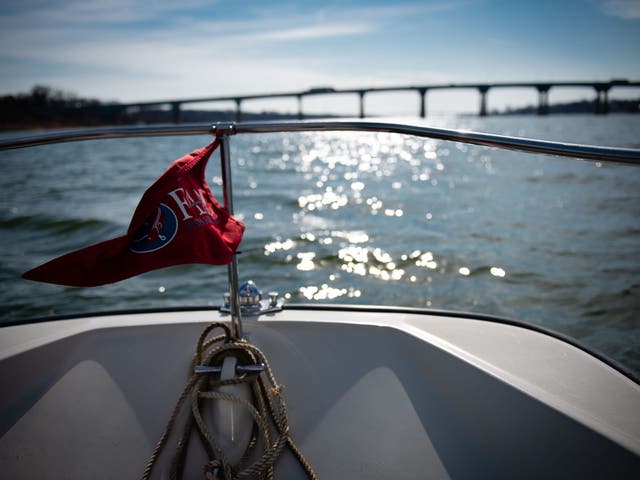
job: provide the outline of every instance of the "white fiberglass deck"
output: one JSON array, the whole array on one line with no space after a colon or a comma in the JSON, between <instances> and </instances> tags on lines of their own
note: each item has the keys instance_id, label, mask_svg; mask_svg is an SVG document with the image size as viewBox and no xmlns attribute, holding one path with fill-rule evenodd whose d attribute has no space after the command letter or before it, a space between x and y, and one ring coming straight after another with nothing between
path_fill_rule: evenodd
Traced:
<instances>
[{"instance_id":1,"label":"white fiberglass deck","mask_svg":"<svg viewBox=\"0 0 640 480\"><path fill-rule=\"evenodd\" d=\"M581 350L542 333L508 325L469 319L405 313L304 310L289 309L257 320L249 318L244 323L249 339L266 353L280 382L284 384L292 435L321 478L636 478L640 469L640 387L630 379ZM138 478L183 386L197 337L208 322L229 318L215 311L198 311L91 317L1 328L0 341L0 469L4 478ZM288 452L276 467L276 478L302 478L302 472ZM190 455L186 478L200 478L203 461L199 453ZM154 471L160 479L164 464Z\"/></svg>"}]
</instances>

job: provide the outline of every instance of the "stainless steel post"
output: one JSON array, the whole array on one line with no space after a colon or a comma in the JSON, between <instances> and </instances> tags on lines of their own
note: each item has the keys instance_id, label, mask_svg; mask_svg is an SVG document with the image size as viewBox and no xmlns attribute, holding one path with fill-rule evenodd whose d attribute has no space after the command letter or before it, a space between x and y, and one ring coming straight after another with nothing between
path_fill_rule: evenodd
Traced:
<instances>
[{"instance_id":1,"label":"stainless steel post","mask_svg":"<svg viewBox=\"0 0 640 480\"><path fill-rule=\"evenodd\" d=\"M228 266L228 272L230 299L230 308L232 328L232 333L237 339L241 339L243 335L241 313L238 294L238 268L236 255L234 254L231 262ZM221 164L224 192L224 205L230 214L234 215L233 202L232 175L231 176L229 133L223 133L219 135L221 152Z\"/></svg>"}]
</instances>

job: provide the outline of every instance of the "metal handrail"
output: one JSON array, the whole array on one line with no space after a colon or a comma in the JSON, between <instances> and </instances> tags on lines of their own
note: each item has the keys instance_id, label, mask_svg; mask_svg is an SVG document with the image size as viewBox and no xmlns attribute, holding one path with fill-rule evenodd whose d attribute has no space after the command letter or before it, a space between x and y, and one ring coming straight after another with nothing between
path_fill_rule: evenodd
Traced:
<instances>
[{"instance_id":1,"label":"metal handrail","mask_svg":"<svg viewBox=\"0 0 640 480\"><path fill-rule=\"evenodd\" d=\"M145 126L123 126L65 130L33 135L25 137L0 140L0 150L4 150L75 141L135 137L192 135L224 133L234 134L321 131L342 131L385 132L402 134L526 152L604 162L640 165L640 149L621 148L574 144L468 131L384 122L359 120L312 120L308 121L271 121L235 123L225 122L214 124L155 125Z\"/></svg>"}]
</instances>

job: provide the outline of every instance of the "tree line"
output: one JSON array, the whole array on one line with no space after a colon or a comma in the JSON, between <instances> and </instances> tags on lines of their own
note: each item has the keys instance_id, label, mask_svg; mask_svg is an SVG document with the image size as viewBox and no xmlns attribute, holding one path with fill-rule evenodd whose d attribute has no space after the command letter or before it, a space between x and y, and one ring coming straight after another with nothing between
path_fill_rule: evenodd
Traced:
<instances>
[{"instance_id":1,"label":"tree line","mask_svg":"<svg viewBox=\"0 0 640 480\"><path fill-rule=\"evenodd\" d=\"M78 98L75 94L44 86L34 86L30 92L0 96L0 130L10 130L23 129L132 124L172 123L174 119L173 111L156 107L142 108L129 108L115 102L106 103L95 99ZM184 110L181 114L181 121L188 122L229 121L235 120L235 110L221 111ZM244 120L273 119L291 119L298 117L294 114L282 114L275 112L252 113L247 112L242 114Z\"/></svg>"},{"instance_id":2,"label":"tree line","mask_svg":"<svg viewBox=\"0 0 640 480\"><path fill-rule=\"evenodd\" d=\"M80 98L70 93L44 86L34 86L29 93L22 93L0 97L0 128L4 129L13 128L26 128L50 126L68 126L84 124L91 125L101 124L110 120L108 113L100 108L103 104L98 100Z\"/></svg>"}]
</instances>

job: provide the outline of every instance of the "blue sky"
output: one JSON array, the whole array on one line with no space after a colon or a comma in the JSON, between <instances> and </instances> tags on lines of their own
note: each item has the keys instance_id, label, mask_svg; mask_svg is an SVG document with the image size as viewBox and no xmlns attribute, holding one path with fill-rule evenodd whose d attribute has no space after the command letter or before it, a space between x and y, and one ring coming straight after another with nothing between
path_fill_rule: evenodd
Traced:
<instances>
[{"instance_id":1,"label":"blue sky","mask_svg":"<svg viewBox=\"0 0 640 480\"><path fill-rule=\"evenodd\" d=\"M300 2L274 1L208 1L200 0L166 1L82 0L70 1L4 0L0 9L0 94L28 91L37 83L104 100L132 101L303 90L316 86L350 87L451 82L640 79L640 0L504 1L500 0ZM416 93L375 95L367 99L367 109L375 113L410 114L417 110ZM478 93L470 91L429 93L429 110L477 110ZM357 112L357 98L341 97L305 100L305 109L340 113ZM490 108L537 102L534 90L490 92ZM591 90L556 90L551 91L551 101L593 97ZM293 100L246 103L249 109L277 108L294 111L297 107ZM612 91L612 96L640 95L638 91Z\"/></svg>"}]
</instances>

